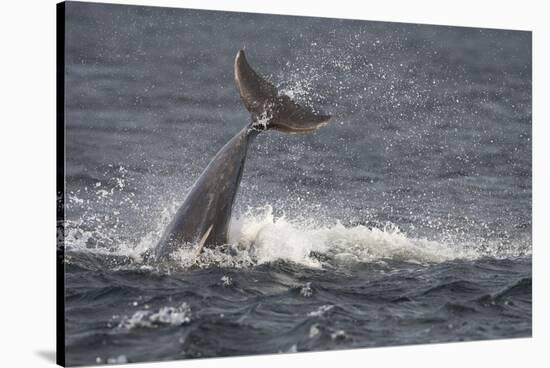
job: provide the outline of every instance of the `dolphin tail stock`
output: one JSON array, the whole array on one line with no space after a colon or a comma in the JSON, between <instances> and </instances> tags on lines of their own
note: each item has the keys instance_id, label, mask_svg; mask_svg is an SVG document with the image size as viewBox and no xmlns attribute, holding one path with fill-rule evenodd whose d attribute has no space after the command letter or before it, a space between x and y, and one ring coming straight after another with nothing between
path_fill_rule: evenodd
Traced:
<instances>
[{"instance_id":1,"label":"dolphin tail stock","mask_svg":"<svg viewBox=\"0 0 550 368\"><path fill-rule=\"evenodd\" d=\"M302 106L291 99L288 96L279 94L275 86L257 74L251 67L246 59L244 51L241 48L236 55L234 66L234 75L236 87L245 106L252 116L252 128L259 130L272 129L288 133L305 133L313 131L327 124L331 116L322 114L315 113L312 109L306 106Z\"/></svg>"}]
</instances>

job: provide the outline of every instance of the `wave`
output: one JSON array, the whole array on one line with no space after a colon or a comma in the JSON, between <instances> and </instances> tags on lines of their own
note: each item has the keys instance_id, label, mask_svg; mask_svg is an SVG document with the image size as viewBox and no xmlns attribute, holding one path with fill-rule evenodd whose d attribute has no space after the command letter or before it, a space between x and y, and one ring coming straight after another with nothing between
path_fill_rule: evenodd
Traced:
<instances>
[{"instance_id":1,"label":"wave","mask_svg":"<svg viewBox=\"0 0 550 368\"><path fill-rule=\"evenodd\" d=\"M497 252L493 246L476 247L471 244L456 244L420 238L410 237L393 224L389 223L380 227L371 227L363 225L345 226L340 222L321 226L312 218L289 219L284 216L276 217L270 205L258 208L251 208L243 215L231 222L229 233L229 244L213 249L206 249L196 258L193 246L185 247L172 254L173 264L184 268L195 267L208 267L214 265L222 267L249 267L279 261L287 261L313 268L322 268L324 264L341 265L357 263L382 262L389 260L418 263L437 263L459 259L469 260L487 256L494 257L511 257L525 255L522 247L507 246L506 250ZM148 256L160 237L165 226L171 218L170 211L165 211L155 229L147 233L136 241L118 238L115 232L109 233L107 227L86 230L82 222L67 222L65 238L66 249L70 252L83 252L106 256L116 256L128 258L142 267L151 267L147 262Z\"/></svg>"},{"instance_id":2,"label":"wave","mask_svg":"<svg viewBox=\"0 0 550 368\"><path fill-rule=\"evenodd\" d=\"M422 294L426 296L436 294L443 294L441 295L452 294L456 295L459 294L470 294L479 291L479 286L475 283L470 281L464 280L456 280L454 281L441 283L434 286L430 287Z\"/></svg>"},{"instance_id":3,"label":"wave","mask_svg":"<svg viewBox=\"0 0 550 368\"><path fill-rule=\"evenodd\" d=\"M270 205L259 210L254 209L240 219L232 226L229 239L231 243L237 243L241 248L250 249L259 264L281 259L313 267L320 266L322 261L311 254L322 254L330 257L339 263L358 262L369 262L386 258L403 261L422 262L440 262L455 258L473 256L459 249L453 249L445 244L425 239L414 239L401 232L397 226L389 224L381 228L358 225L347 227L339 222L326 226L319 226L311 219L296 220L288 219L284 216L276 218Z\"/></svg>"},{"instance_id":4,"label":"wave","mask_svg":"<svg viewBox=\"0 0 550 368\"><path fill-rule=\"evenodd\" d=\"M476 300L484 306L494 306L502 303L506 305L510 305L510 300L512 299L518 302L522 301L530 304L532 297L532 277L526 277L507 285L504 289L496 293L483 295Z\"/></svg>"}]
</instances>

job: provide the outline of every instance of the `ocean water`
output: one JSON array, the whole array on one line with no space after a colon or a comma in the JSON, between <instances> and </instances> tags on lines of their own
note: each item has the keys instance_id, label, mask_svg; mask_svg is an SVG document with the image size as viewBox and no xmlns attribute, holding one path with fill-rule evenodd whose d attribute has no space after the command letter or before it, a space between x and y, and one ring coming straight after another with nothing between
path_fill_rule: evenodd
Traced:
<instances>
[{"instance_id":1,"label":"ocean water","mask_svg":"<svg viewBox=\"0 0 550 368\"><path fill-rule=\"evenodd\" d=\"M66 7L65 208L66 356L68 365L118 363L524 337L531 337L531 224L532 195L531 144L531 36L528 32L157 8L70 3ZM148 256L193 183L220 147L250 121L233 84L233 58L243 46L252 66L292 98L334 116L328 125L310 135L291 135L270 131L260 134L249 149L244 175L235 206L229 244L194 257L184 249L161 265Z\"/></svg>"}]
</instances>

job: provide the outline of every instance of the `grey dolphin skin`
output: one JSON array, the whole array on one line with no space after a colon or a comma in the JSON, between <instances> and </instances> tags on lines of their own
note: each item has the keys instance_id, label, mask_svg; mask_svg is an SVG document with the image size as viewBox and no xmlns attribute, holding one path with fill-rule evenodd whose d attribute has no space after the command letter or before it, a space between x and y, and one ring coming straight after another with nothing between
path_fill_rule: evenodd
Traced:
<instances>
[{"instance_id":1,"label":"grey dolphin skin","mask_svg":"<svg viewBox=\"0 0 550 368\"><path fill-rule=\"evenodd\" d=\"M259 76L248 64L243 50L239 50L235 58L234 69L235 84L245 106L251 114L251 121L221 148L197 180L165 231L154 252L157 260L167 259L174 251L181 247L195 245L197 256L204 247L212 247L228 243L227 235L233 205L242 176L248 145L263 130L273 129L289 133L302 133L312 131L328 123L330 116L315 113L310 108L297 104L285 95L279 95L276 88L269 82Z\"/></svg>"}]
</instances>

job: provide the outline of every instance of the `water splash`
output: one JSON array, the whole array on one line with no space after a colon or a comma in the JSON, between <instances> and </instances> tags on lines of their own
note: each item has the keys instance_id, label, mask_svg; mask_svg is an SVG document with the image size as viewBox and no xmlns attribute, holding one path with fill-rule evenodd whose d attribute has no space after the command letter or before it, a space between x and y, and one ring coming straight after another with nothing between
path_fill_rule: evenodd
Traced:
<instances>
[{"instance_id":1,"label":"water splash","mask_svg":"<svg viewBox=\"0 0 550 368\"><path fill-rule=\"evenodd\" d=\"M327 255L339 263L360 262L369 262L384 258L417 262L439 262L459 258L475 258L477 254L469 250L425 239L418 239L410 238L399 230L395 225L389 224L383 228L372 228L362 225L347 227L338 222L330 226L316 226L313 221L308 220L297 222L287 219L283 216L278 218L273 215L273 209L267 205L260 213L255 215L250 212L234 224L230 236L230 242L239 244L240 249L249 249L258 264L266 263L281 259L301 264L310 267L319 267L323 264L312 254L319 253Z\"/></svg>"},{"instance_id":2,"label":"water splash","mask_svg":"<svg viewBox=\"0 0 550 368\"><path fill-rule=\"evenodd\" d=\"M345 226L339 221L329 224L319 224L311 215L288 219L284 214L276 217L271 205L249 209L231 222L229 232L229 244L213 249L205 249L197 257L195 245L184 246L172 254L171 266L185 269L194 267L205 268L213 266L237 268L245 268L282 260L313 268L321 268L327 265L342 267L350 264L376 262L384 259L420 263L437 263L457 259L473 259L486 256L497 258L503 258L525 255L526 251L521 244L511 243L503 244L497 240L480 244L455 241L451 238L437 241L409 236L392 223L376 226L359 225ZM65 243L68 251L90 253L100 256L119 256L130 260L132 265L137 265L142 269L150 267L154 268L147 256L154 247L178 206L174 203L161 212L152 230L135 239L124 235L124 226L116 212L111 216L98 214L85 210L78 221L66 220ZM111 202L114 197L122 195L133 199L132 192L123 192L124 181L116 180L120 184L106 191L100 183L95 186L96 200ZM88 206L89 201L79 197L77 192L68 196L70 206ZM122 203L126 200L118 198Z\"/></svg>"}]
</instances>

